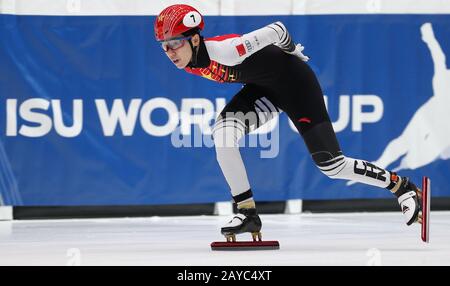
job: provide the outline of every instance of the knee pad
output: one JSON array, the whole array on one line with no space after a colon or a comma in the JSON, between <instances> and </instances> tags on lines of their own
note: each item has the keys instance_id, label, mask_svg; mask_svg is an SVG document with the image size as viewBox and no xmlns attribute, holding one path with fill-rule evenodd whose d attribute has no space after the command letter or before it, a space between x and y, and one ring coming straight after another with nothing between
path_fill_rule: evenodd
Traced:
<instances>
[{"instance_id":1,"label":"knee pad","mask_svg":"<svg viewBox=\"0 0 450 286\"><path fill-rule=\"evenodd\" d=\"M332 154L331 152L325 151L321 151L312 154L313 159L320 171L326 175L331 178L339 178L339 173L346 167L347 159L340 150L337 154Z\"/></svg>"},{"instance_id":2,"label":"knee pad","mask_svg":"<svg viewBox=\"0 0 450 286\"><path fill-rule=\"evenodd\" d=\"M233 118L219 118L214 127L212 133L213 138L216 149L224 147L238 147L238 143L241 138L245 135L245 125L242 124L239 119Z\"/></svg>"},{"instance_id":3,"label":"knee pad","mask_svg":"<svg viewBox=\"0 0 450 286\"><path fill-rule=\"evenodd\" d=\"M335 153L327 151L320 151L311 154L312 158L318 167L324 167L329 165L329 163L333 161L342 157L345 157L342 153L341 151L335 152Z\"/></svg>"}]
</instances>

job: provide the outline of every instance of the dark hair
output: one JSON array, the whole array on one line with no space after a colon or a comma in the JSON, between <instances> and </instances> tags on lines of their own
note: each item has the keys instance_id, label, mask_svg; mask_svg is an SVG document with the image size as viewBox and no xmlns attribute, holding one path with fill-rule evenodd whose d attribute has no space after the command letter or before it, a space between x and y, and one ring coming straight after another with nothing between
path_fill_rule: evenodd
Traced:
<instances>
[{"instance_id":1,"label":"dark hair","mask_svg":"<svg viewBox=\"0 0 450 286\"><path fill-rule=\"evenodd\" d=\"M192 36L196 34L200 34L200 29L197 27L194 28L189 30L181 34L185 37L187 37Z\"/></svg>"}]
</instances>

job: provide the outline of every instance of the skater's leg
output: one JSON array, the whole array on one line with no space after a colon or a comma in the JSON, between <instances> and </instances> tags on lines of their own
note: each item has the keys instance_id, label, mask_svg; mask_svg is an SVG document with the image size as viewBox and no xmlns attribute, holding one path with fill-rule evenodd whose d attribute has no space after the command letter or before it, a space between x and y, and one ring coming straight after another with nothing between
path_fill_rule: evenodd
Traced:
<instances>
[{"instance_id":1,"label":"skater's leg","mask_svg":"<svg viewBox=\"0 0 450 286\"><path fill-rule=\"evenodd\" d=\"M398 199L406 219L407 224L410 224L418 219L419 206L416 195L418 191L417 187L406 177L402 178L395 173L384 169L372 163L363 160L347 157L341 150L324 103L323 94L319 84L312 70L304 63L298 61L297 66L299 79L297 81L298 86L288 86L279 92L279 105L288 115L302 136L315 163L322 173L333 179L341 179L354 181L390 190Z\"/></svg>"},{"instance_id":2,"label":"skater's leg","mask_svg":"<svg viewBox=\"0 0 450 286\"><path fill-rule=\"evenodd\" d=\"M240 155L238 142L245 134L245 126L240 119L229 116L228 118L220 118L217 122L213 131L217 160L226 180L229 185L234 200L238 203L242 203L249 200L252 200L252 195L244 163Z\"/></svg>"},{"instance_id":3,"label":"skater's leg","mask_svg":"<svg viewBox=\"0 0 450 286\"><path fill-rule=\"evenodd\" d=\"M256 206L247 176L246 170L239 151L239 140L244 136L260 127L271 120L279 111L275 105L270 102L264 91L251 85L246 85L227 105L221 113L217 121L213 130L213 135L215 144L217 159L223 173L230 187L233 199L237 206L239 213L220 230L226 236L229 241L235 240L235 234L248 232L252 233L254 241L257 238L261 240L260 230L262 226L261 221L256 210Z\"/></svg>"},{"instance_id":4,"label":"skater's leg","mask_svg":"<svg viewBox=\"0 0 450 286\"><path fill-rule=\"evenodd\" d=\"M265 96L264 91L250 85L246 85L239 93L234 96L221 113L214 126L213 133L217 159L226 180L230 187L233 199L239 208L254 208L255 204L253 198L244 163L239 150L239 141L242 137L266 123L279 111Z\"/></svg>"},{"instance_id":5,"label":"skater's leg","mask_svg":"<svg viewBox=\"0 0 450 286\"><path fill-rule=\"evenodd\" d=\"M286 90L281 90L278 97L280 106L287 114L303 138L313 159L320 171L329 177L335 179L341 179L350 180L393 190L397 179L396 175L373 164L366 161L352 158L345 156L340 147L334 131L324 102L323 95L320 85L314 73L307 64L298 61L296 65L298 79L295 83L299 86L286 86Z\"/></svg>"},{"instance_id":6,"label":"skater's leg","mask_svg":"<svg viewBox=\"0 0 450 286\"><path fill-rule=\"evenodd\" d=\"M350 180L375 186L388 189L396 196L404 214L405 222L409 225L420 219L420 204L417 195L419 195L419 189L406 177L401 177L394 173L381 168L367 161L346 157L341 151L331 124L331 122L324 122L315 126L303 135L304 140L310 152L313 159L321 172L328 176L329 178Z\"/></svg>"},{"instance_id":7,"label":"skater's leg","mask_svg":"<svg viewBox=\"0 0 450 286\"><path fill-rule=\"evenodd\" d=\"M396 175L367 161L351 158L344 155L339 145L332 126L331 122L327 121L316 125L312 128L303 134L303 138L313 159L320 171L330 178L350 180L396 191L395 184L398 179Z\"/></svg>"}]
</instances>

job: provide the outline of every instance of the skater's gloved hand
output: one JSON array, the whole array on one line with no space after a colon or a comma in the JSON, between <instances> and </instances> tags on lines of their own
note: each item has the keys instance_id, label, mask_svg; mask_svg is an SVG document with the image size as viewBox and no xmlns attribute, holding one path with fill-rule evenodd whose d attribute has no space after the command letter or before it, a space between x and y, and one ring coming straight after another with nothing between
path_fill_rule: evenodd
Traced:
<instances>
[{"instance_id":1,"label":"skater's gloved hand","mask_svg":"<svg viewBox=\"0 0 450 286\"><path fill-rule=\"evenodd\" d=\"M286 53L291 54L298 57L299 58L303 61L306 62L309 60L309 57L303 54L302 51L304 50L304 46L300 45L302 44L297 44L295 47L294 51L290 52L284 50Z\"/></svg>"}]
</instances>

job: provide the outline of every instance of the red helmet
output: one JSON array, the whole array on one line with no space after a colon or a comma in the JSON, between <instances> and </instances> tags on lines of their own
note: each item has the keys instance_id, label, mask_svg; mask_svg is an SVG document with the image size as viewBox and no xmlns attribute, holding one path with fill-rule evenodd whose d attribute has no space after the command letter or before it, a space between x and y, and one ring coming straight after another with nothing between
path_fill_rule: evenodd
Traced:
<instances>
[{"instance_id":1,"label":"red helmet","mask_svg":"<svg viewBox=\"0 0 450 286\"><path fill-rule=\"evenodd\" d=\"M202 30L204 26L203 18L201 14L194 8L188 5L181 4L177 4L168 7L163 10L158 16L155 21L154 26L155 36L157 41L163 41L174 37L179 36L183 33L195 28Z\"/></svg>"}]
</instances>

